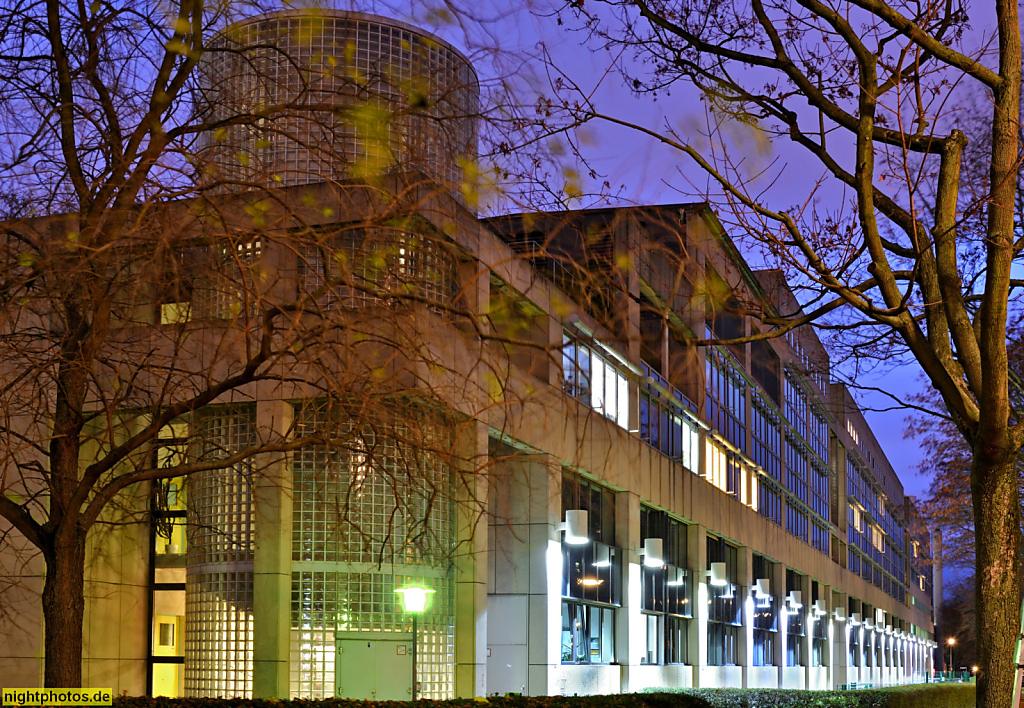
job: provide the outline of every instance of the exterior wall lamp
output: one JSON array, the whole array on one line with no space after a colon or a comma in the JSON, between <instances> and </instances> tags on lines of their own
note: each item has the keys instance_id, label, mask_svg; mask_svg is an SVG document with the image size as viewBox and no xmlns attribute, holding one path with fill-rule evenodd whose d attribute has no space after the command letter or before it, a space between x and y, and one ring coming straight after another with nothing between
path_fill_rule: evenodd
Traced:
<instances>
[{"instance_id":1,"label":"exterior wall lamp","mask_svg":"<svg viewBox=\"0 0 1024 708\"><path fill-rule=\"evenodd\" d=\"M574 545L582 545L589 542L588 529L589 529L588 518L588 512L585 510L567 510L565 513L565 521L557 525L557 530L565 532L564 540L567 544Z\"/></svg>"},{"instance_id":2,"label":"exterior wall lamp","mask_svg":"<svg viewBox=\"0 0 1024 708\"><path fill-rule=\"evenodd\" d=\"M426 610L428 596L436 592L432 589L411 586L397 589L395 592L400 594L402 598L404 611L412 615L412 686L411 693L413 701L417 700L418 693L417 676L417 616Z\"/></svg>"},{"instance_id":3,"label":"exterior wall lamp","mask_svg":"<svg viewBox=\"0 0 1024 708\"><path fill-rule=\"evenodd\" d=\"M663 539L659 538L645 538L643 544L643 548L638 552L645 557L643 563L646 567L655 568L660 568L664 566Z\"/></svg>"}]
</instances>

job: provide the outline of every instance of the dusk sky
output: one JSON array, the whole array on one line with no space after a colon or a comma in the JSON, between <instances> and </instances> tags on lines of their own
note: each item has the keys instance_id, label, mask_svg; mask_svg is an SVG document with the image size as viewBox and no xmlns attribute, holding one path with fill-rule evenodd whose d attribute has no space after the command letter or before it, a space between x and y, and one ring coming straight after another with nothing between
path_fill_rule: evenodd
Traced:
<instances>
[{"instance_id":1,"label":"dusk sky","mask_svg":"<svg viewBox=\"0 0 1024 708\"><path fill-rule=\"evenodd\" d=\"M659 98L638 97L623 87L621 75L608 69L614 60L629 62L629 58L583 48L584 33L570 30L569 15L562 15L566 24L559 26L555 17L539 18L523 10L508 14L503 4L495 0L494 5L475 6L481 16L502 18L476 29L471 23L460 28L434 25L437 32L468 52L486 84L488 80L488 50L497 44L512 56L526 54L550 56L551 68L538 61L528 61L516 71L516 79L526 94L530 85L546 91L552 77L561 72L588 95L599 110L656 129L669 124L690 137L706 126L704 105L696 91L679 86ZM580 148L599 175L598 181L608 180L618 203L667 203L693 201L710 188L707 177L685 156L631 130L607 125L592 125L583 132ZM742 126L730 128L730 137L754 167L768 167L773 182L768 203L779 209L801 206L824 175L824 167L784 142L771 143L757 132ZM855 392L865 410L865 415L909 495L927 496L928 479L916 471L921 459L918 442L904 439L906 410L893 410L893 400L878 393ZM899 366L887 365L870 374L857 377L861 385L883 389L903 398L920 389L920 368L912 361ZM820 189L816 201L827 209L835 210L849 196L835 190ZM758 256L740 243L753 264ZM467 29L477 36L467 40L464 33ZM418 22L423 23L422 12L415 13Z\"/></svg>"}]
</instances>

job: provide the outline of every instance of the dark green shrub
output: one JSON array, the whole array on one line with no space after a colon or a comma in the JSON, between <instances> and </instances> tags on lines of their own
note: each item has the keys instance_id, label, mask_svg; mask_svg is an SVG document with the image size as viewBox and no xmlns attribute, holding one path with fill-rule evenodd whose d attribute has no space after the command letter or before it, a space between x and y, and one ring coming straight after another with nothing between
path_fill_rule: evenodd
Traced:
<instances>
[{"instance_id":1,"label":"dark green shrub","mask_svg":"<svg viewBox=\"0 0 1024 708\"><path fill-rule=\"evenodd\" d=\"M363 701L340 699L282 701L274 699L222 699L119 697L114 699L114 708L378 708L513 708L975 708L975 686L971 684L928 684L920 685L846 691L812 691L777 689L661 689L645 693L563 697L513 696L489 699L485 702L473 699L457 699L445 701L420 700L415 703L404 701Z\"/></svg>"}]
</instances>

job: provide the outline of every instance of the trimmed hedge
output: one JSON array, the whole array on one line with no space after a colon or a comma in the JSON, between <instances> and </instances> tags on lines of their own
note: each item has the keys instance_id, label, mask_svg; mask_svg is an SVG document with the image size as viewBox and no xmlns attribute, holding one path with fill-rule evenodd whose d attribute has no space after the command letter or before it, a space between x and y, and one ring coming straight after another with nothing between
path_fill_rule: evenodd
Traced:
<instances>
[{"instance_id":1,"label":"trimmed hedge","mask_svg":"<svg viewBox=\"0 0 1024 708\"><path fill-rule=\"evenodd\" d=\"M842 691L838 690L818 691L775 689L677 689L667 692L643 694L647 708L769 708L974 708L976 701L975 684L944 683ZM696 699L695 703L675 702L679 696Z\"/></svg>"},{"instance_id":2,"label":"trimmed hedge","mask_svg":"<svg viewBox=\"0 0 1024 708\"><path fill-rule=\"evenodd\" d=\"M480 699L457 699L445 701L421 700L414 703L407 701L363 701L340 699L282 701L274 699L224 699L116 697L113 708L373 708L376 704L388 708L516 708L975 708L975 684L944 683L844 691L813 691L774 689L660 689L656 692L568 697L512 697Z\"/></svg>"}]
</instances>

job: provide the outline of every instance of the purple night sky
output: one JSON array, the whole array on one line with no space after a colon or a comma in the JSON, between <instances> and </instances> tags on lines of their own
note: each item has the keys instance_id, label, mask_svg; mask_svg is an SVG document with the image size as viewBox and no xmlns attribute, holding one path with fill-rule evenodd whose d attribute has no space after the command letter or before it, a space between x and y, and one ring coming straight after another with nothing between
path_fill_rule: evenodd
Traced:
<instances>
[{"instance_id":1,"label":"purple night sky","mask_svg":"<svg viewBox=\"0 0 1024 708\"><path fill-rule=\"evenodd\" d=\"M527 9L509 10L507 0L484 0L473 3L476 17L493 18L481 24L457 20L439 25L423 14L422 6L414 6L404 17L423 26L432 26L435 32L464 50L477 67L485 92L491 76L506 72L495 68L495 46L513 56L546 54L553 65L590 97L598 109L656 130L670 125L691 140L706 126L704 105L696 91L678 86L656 100L633 95L623 87L620 75L606 70L614 58L605 51L591 52L581 46L586 34L573 31L570 16L563 14L564 26L534 3L532 16ZM683 202L700 200L699 194L711 191L708 178L683 155L625 128L596 125L586 128L579 140L580 149L599 176L596 185L607 179L618 204ZM823 166L783 141L772 143L750 128L731 125L728 138L749 163L748 173L767 166L774 182L768 192L768 204L780 209L802 205L825 173ZM922 458L916 441L904 439L906 410L892 410L893 400L881 394L854 391L878 440L904 484L907 495L926 496L929 480L916 471ZM913 361L858 377L858 383L905 397L920 389L920 370ZM548 91L554 72L538 60L515 66L518 98ZM817 204L834 211L850 195L824 189L817 191ZM758 256L737 243L755 268ZM838 150L839 159L851 157Z\"/></svg>"}]
</instances>

